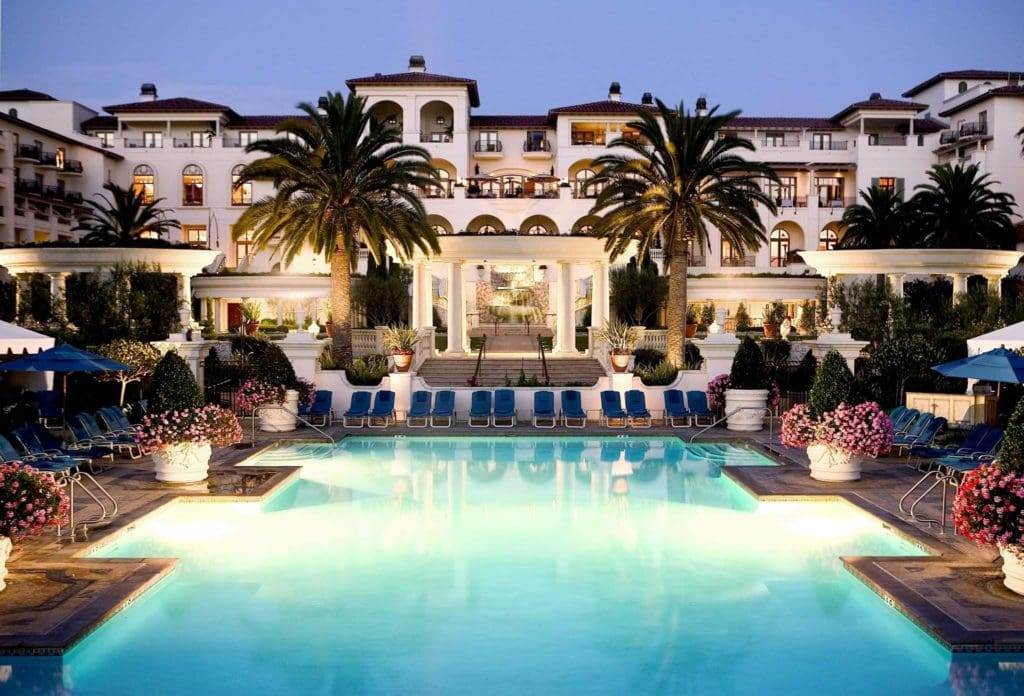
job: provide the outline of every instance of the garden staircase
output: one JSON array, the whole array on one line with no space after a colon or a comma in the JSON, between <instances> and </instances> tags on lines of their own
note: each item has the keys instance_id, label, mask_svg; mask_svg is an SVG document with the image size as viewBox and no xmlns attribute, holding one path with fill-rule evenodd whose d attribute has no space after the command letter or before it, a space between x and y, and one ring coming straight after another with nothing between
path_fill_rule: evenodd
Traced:
<instances>
[{"instance_id":1,"label":"garden staircase","mask_svg":"<svg viewBox=\"0 0 1024 696\"><path fill-rule=\"evenodd\" d=\"M501 387L506 385L506 377L515 387L522 369L528 379L534 376L542 386L544 382L544 364L540 358L496 358L486 357L481 361L476 387ZM580 386L594 386L601 377L606 376L605 370L597 360L588 358L559 358L548 355L546 363L551 385L558 387L571 383ZM477 360L434 358L424 360L418 371L418 376L431 387L466 387L476 368Z\"/></svg>"}]
</instances>

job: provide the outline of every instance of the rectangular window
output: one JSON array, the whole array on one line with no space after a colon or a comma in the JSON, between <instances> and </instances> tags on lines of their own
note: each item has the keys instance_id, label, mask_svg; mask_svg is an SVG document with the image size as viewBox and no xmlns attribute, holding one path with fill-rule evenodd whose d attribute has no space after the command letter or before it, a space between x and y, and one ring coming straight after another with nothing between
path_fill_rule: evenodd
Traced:
<instances>
[{"instance_id":1,"label":"rectangular window","mask_svg":"<svg viewBox=\"0 0 1024 696\"><path fill-rule=\"evenodd\" d=\"M163 133L159 131L147 131L143 133L143 147L152 148L162 148L162 143Z\"/></svg>"},{"instance_id":2,"label":"rectangular window","mask_svg":"<svg viewBox=\"0 0 1024 696\"><path fill-rule=\"evenodd\" d=\"M240 145L244 147L248 145L257 140L257 131L241 131L239 134L239 139Z\"/></svg>"},{"instance_id":3,"label":"rectangular window","mask_svg":"<svg viewBox=\"0 0 1024 696\"><path fill-rule=\"evenodd\" d=\"M231 204L235 206L251 205L252 201L252 182L247 182L239 184L240 175L236 173L232 173Z\"/></svg>"},{"instance_id":4,"label":"rectangular window","mask_svg":"<svg viewBox=\"0 0 1024 696\"><path fill-rule=\"evenodd\" d=\"M815 177L816 192L819 200L819 206L824 207L842 207L843 191L843 179L838 177Z\"/></svg>"},{"instance_id":5,"label":"rectangular window","mask_svg":"<svg viewBox=\"0 0 1024 696\"><path fill-rule=\"evenodd\" d=\"M546 151L550 149L546 139L546 131L542 130L531 130L527 131L526 148L526 152L537 152Z\"/></svg>"},{"instance_id":6,"label":"rectangular window","mask_svg":"<svg viewBox=\"0 0 1024 696\"><path fill-rule=\"evenodd\" d=\"M66 158L66 152L64 148L60 147L56 148L55 155L55 166L60 169L64 169Z\"/></svg>"},{"instance_id":7,"label":"rectangular window","mask_svg":"<svg viewBox=\"0 0 1024 696\"><path fill-rule=\"evenodd\" d=\"M497 131L481 131L479 137L479 151L484 152L495 152L500 151L499 139Z\"/></svg>"},{"instance_id":8,"label":"rectangular window","mask_svg":"<svg viewBox=\"0 0 1024 696\"><path fill-rule=\"evenodd\" d=\"M829 133L813 133L811 137L811 150L831 150L832 135Z\"/></svg>"},{"instance_id":9,"label":"rectangular window","mask_svg":"<svg viewBox=\"0 0 1024 696\"><path fill-rule=\"evenodd\" d=\"M113 147L114 133L112 132L101 132L96 134L99 139L101 147L108 148Z\"/></svg>"},{"instance_id":10,"label":"rectangular window","mask_svg":"<svg viewBox=\"0 0 1024 696\"><path fill-rule=\"evenodd\" d=\"M774 200L777 206L784 207L795 207L796 201L797 180L795 176L784 176L779 178L778 182L769 181L765 183L764 189L767 195Z\"/></svg>"},{"instance_id":11,"label":"rectangular window","mask_svg":"<svg viewBox=\"0 0 1024 696\"><path fill-rule=\"evenodd\" d=\"M248 230L236 240L235 246L236 256L236 264L241 265L248 262L248 258L252 254L253 245L253 235L252 230Z\"/></svg>"},{"instance_id":12,"label":"rectangular window","mask_svg":"<svg viewBox=\"0 0 1024 696\"><path fill-rule=\"evenodd\" d=\"M571 141L573 145L581 145L585 146L604 145L606 138L606 128L605 124L581 123L573 123L571 127Z\"/></svg>"},{"instance_id":13,"label":"rectangular window","mask_svg":"<svg viewBox=\"0 0 1024 696\"><path fill-rule=\"evenodd\" d=\"M721 243L721 266L737 266L742 265L745 256L742 249L738 249L731 244L728 240L723 239Z\"/></svg>"},{"instance_id":14,"label":"rectangular window","mask_svg":"<svg viewBox=\"0 0 1024 696\"><path fill-rule=\"evenodd\" d=\"M202 131L192 131L190 141L191 147L198 148L206 147L206 145L209 141L207 132Z\"/></svg>"},{"instance_id":15,"label":"rectangular window","mask_svg":"<svg viewBox=\"0 0 1024 696\"><path fill-rule=\"evenodd\" d=\"M764 141L765 147L782 147L785 143L785 134L781 132L767 132Z\"/></svg>"},{"instance_id":16,"label":"rectangular window","mask_svg":"<svg viewBox=\"0 0 1024 696\"><path fill-rule=\"evenodd\" d=\"M182 228L183 241L189 245L204 248L208 248L208 234L206 225L183 225Z\"/></svg>"},{"instance_id":17,"label":"rectangular window","mask_svg":"<svg viewBox=\"0 0 1024 696\"><path fill-rule=\"evenodd\" d=\"M896 179L892 177L879 177L877 180L877 187L882 190L890 192L894 192L896 188Z\"/></svg>"}]
</instances>

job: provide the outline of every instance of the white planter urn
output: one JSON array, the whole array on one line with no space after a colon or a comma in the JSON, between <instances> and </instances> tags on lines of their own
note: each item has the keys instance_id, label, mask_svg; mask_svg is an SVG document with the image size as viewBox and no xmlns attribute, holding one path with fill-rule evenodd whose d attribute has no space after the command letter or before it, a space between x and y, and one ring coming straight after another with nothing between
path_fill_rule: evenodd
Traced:
<instances>
[{"instance_id":1,"label":"white planter urn","mask_svg":"<svg viewBox=\"0 0 1024 696\"><path fill-rule=\"evenodd\" d=\"M862 460L861 456L849 454L825 444L808 445L806 450L810 463L810 476L817 480L829 482L847 482L860 480L861 476Z\"/></svg>"},{"instance_id":2,"label":"white planter urn","mask_svg":"<svg viewBox=\"0 0 1024 696\"><path fill-rule=\"evenodd\" d=\"M1011 546L1011 547L1000 548L1000 553L1003 559L1004 585L1013 592L1024 596L1024 562L1018 557L1016 552L1020 552L1024 551L1018 547Z\"/></svg>"},{"instance_id":3,"label":"white planter urn","mask_svg":"<svg viewBox=\"0 0 1024 696\"><path fill-rule=\"evenodd\" d=\"M12 552L13 546L11 541L6 537L0 537L0 592L6 587L5 580L7 573L6 562Z\"/></svg>"},{"instance_id":4,"label":"white planter urn","mask_svg":"<svg viewBox=\"0 0 1024 696\"><path fill-rule=\"evenodd\" d=\"M286 390L284 402L280 404L284 408L275 408L264 404L259 413L259 429L264 432L288 432L296 430L296 415L298 411L298 390Z\"/></svg>"},{"instance_id":5,"label":"white planter urn","mask_svg":"<svg viewBox=\"0 0 1024 696\"><path fill-rule=\"evenodd\" d=\"M151 456L153 461L157 480L162 482L181 483L191 483L205 480L208 475L209 462L212 452L211 444L207 443L185 443L166 446L154 451Z\"/></svg>"},{"instance_id":6,"label":"white planter urn","mask_svg":"<svg viewBox=\"0 0 1024 696\"><path fill-rule=\"evenodd\" d=\"M755 432L763 429L765 412L764 410L767 406L769 393L767 389L754 390L740 389L728 389L725 393L725 413L728 414L727 429L732 431Z\"/></svg>"}]
</instances>

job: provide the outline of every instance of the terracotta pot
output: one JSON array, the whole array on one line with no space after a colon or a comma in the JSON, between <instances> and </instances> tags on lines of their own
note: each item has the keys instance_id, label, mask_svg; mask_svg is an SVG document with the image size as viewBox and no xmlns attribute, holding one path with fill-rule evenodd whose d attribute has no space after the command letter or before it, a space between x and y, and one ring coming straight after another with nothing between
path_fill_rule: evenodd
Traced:
<instances>
[{"instance_id":1,"label":"terracotta pot","mask_svg":"<svg viewBox=\"0 0 1024 696\"><path fill-rule=\"evenodd\" d=\"M332 337L332 328L333 330L332 324L332 320L331 322L330 320L326 322L326 334L328 337Z\"/></svg>"},{"instance_id":2,"label":"terracotta pot","mask_svg":"<svg viewBox=\"0 0 1024 696\"><path fill-rule=\"evenodd\" d=\"M6 587L5 578L7 574L6 562L12 551L12 542L7 537L0 537L0 592Z\"/></svg>"},{"instance_id":3,"label":"terracotta pot","mask_svg":"<svg viewBox=\"0 0 1024 696\"><path fill-rule=\"evenodd\" d=\"M862 457L849 454L825 444L814 444L807 447L807 453L810 464L810 476L817 480L829 482L845 482L861 480Z\"/></svg>"},{"instance_id":4,"label":"terracotta pot","mask_svg":"<svg viewBox=\"0 0 1024 696\"><path fill-rule=\"evenodd\" d=\"M208 475L208 466L212 451L210 443L185 443L162 447L151 454L156 476L156 480L164 482L181 483L191 483L205 480Z\"/></svg>"},{"instance_id":5,"label":"terracotta pot","mask_svg":"<svg viewBox=\"0 0 1024 696\"><path fill-rule=\"evenodd\" d=\"M264 432L289 432L295 430L297 421L295 416L298 412L298 391L288 389L285 393L285 399L281 408L262 408L259 412L259 429Z\"/></svg>"},{"instance_id":6,"label":"terracotta pot","mask_svg":"<svg viewBox=\"0 0 1024 696\"><path fill-rule=\"evenodd\" d=\"M245 322L244 324L246 335L252 335L258 332L260 327L260 321L255 321L253 322Z\"/></svg>"},{"instance_id":7,"label":"terracotta pot","mask_svg":"<svg viewBox=\"0 0 1024 696\"><path fill-rule=\"evenodd\" d=\"M780 338L780 323L762 323L765 338L770 339L776 339Z\"/></svg>"},{"instance_id":8,"label":"terracotta pot","mask_svg":"<svg viewBox=\"0 0 1024 696\"><path fill-rule=\"evenodd\" d=\"M408 372L412 362L414 353L411 351L403 351L401 352L392 352L392 355L396 371L400 373Z\"/></svg>"},{"instance_id":9,"label":"terracotta pot","mask_svg":"<svg viewBox=\"0 0 1024 696\"><path fill-rule=\"evenodd\" d=\"M628 366L632 353L630 352L611 352L610 357L611 363L614 371L620 373L625 372Z\"/></svg>"},{"instance_id":10,"label":"terracotta pot","mask_svg":"<svg viewBox=\"0 0 1024 696\"><path fill-rule=\"evenodd\" d=\"M687 323L685 326L685 338L693 338L696 334L699 324L697 323Z\"/></svg>"},{"instance_id":11,"label":"terracotta pot","mask_svg":"<svg viewBox=\"0 0 1024 696\"><path fill-rule=\"evenodd\" d=\"M1017 546L1012 546L999 549L1003 560L1004 585L1013 592L1019 594L1024 595L1024 562L1016 555L1024 550Z\"/></svg>"},{"instance_id":12,"label":"terracotta pot","mask_svg":"<svg viewBox=\"0 0 1024 696\"><path fill-rule=\"evenodd\" d=\"M725 393L725 413L729 414L727 420L727 429L732 431L753 432L762 430L764 425L764 417L769 393L767 389L754 390L744 389L728 389Z\"/></svg>"}]
</instances>

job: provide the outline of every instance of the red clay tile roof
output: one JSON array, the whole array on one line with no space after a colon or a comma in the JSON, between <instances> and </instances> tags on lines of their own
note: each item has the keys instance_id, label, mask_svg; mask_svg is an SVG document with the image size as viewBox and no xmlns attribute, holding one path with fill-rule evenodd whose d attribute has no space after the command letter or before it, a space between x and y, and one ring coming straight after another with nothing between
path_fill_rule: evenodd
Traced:
<instances>
[{"instance_id":1,"label":"red clay tile roof","mask_svg":"<svg viewBox=\"0 0 1024 696\"><path fill-rule=\"evenodd\" d=\"M470 128L543 128L553 125L549 116L545 115L471 115L469 121Z\"/></svg>"},{"instance_id":2,"label":"red clay tile roof","mask_svg":"<svg viewBox=\"0 0 1024 696\"><path fill-rule=\"evenodd\" d=\"M20 89L6 90L0 91L0 101L58 101L50 95L37 91L25 88Z\"/></svg>"},{"instance_id":3,"label":"red clay tile roof","mask_svg":"<svg viewBox=\"0 0 1024 696\"><path fill-rule=\"evenodd\" d=\"M882 98L870 99L853 103L835 115L833 119L838 121L853 111L862 110L905 111L910 111L919 112L928 108L927 105L906 101Z\"/></svg>"},{"instance_id":4,"label":"red clay tile roof","mask_svg":"<svg viewBox=\"0 0 1024 696\"><path fill-rule=\"evenodd\" d=\"M560 107L549 110L549 114L568 113L593 114L605 114L624 113L635 114L637 110L642 108L653 111L657 108L652 105L642 105L627 102L608 100L594 102Z\"/></svg>"},{"instance_id":5,"label":"red clay tile roof","mask_svg":"<svg viewBox=\"0 0 1024 696\"><path fill-rule=\"evenodd\" d=\"M746 129L804 129L827 130L843 130L843 126L828 118L802 117L741 117L734 118L728 125L727 130Z\"/></svg>"},{"instance_id":6,"label":"red clay tile roof","mask_svg":"<svg viewBox=\"0 0 1024 696\"><path fill-rule=\"evenodd\" d=\"M941 80L948 79L966 80L971 79L991 80L1006 79L1013 74L1024 78L1024 71L1003 71L981 70L962 70L956 71L941 72L910 89L901 95L905 97L911 97L921 91Z\"/></svg>"},{"instance_id":7,"label":"red clay tile roof","mask_svg":"<svg viewBox=\"0 0 1024 696\"><path fill-rule=\"evenodd\" d=\"M1024 96L1024 85L1006 85L1008 86L997 87L990 90L949 109L940 113L939 115L945 117L972 106L989 98L1001 96L1016 97Z\"/></svg>"},{"instance_id":8,"label":"red clay tile roof","mask_svg":"<svg viewBox=\"0 0 1024 696\"><path fill-rule=\"evenodd\" d=\"M927 118L915 119L914 124L914 132L917 134L926 134L938 132L949 127L944 123L930 117Z\"/></svg>"},{"instance_id":9,"label":"red clay tile roof","mask_svg":"<svg viewBox=\"0 0 1024 696\"><path fill-rule=\"evenodd\" d=\"M112 114L121 113L152 113L175 112L208 112L227 113L234 118L238 116L230 107L215 103L189 98L179 97L112 105L103 107L105 111Z\"/></svg>"},{"instance_id":10,"label":"red clay tile roof","mask_svg":"<svg viewBox=\"0 0 1024 696\"><path fill-rule=\"evenodd\" d=\"M464 85L468 87L471 107L479 107L480 103L476 79L464 78L424 72L404 72L389 74L376 74L372 76L363 77L346 80L346 85L351 89L358 85L388 84L401 85L443 84L452 85Z\"/></svg>"},{"instance_id":11,"label":"red clay tile roof","mask_svg":"<svg viewBox=\"0 0 1024 696\"><path fill-rule=\"evenodd\" d=\"M114 116L106 116L98 115L85 120L81 124L82 131L115 130L117 127L117 118Z\"/></svg>"}]
</instances>

